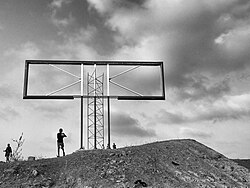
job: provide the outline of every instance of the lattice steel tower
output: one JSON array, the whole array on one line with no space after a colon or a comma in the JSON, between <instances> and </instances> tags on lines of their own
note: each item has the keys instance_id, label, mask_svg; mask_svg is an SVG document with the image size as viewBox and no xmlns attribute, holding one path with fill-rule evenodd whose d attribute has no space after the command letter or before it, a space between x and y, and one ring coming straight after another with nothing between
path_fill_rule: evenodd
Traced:
<instances>
[{"instance_id":1,"label":"lattice steel tower","mask_svg":"<svg viewBox=\"0 0 250 188\"><path fill-rule=\"evenodd\" d=\"M88 72L87 79L87 92L88 96L90 96L87 100L87 125L88 129L87 132L88 144L88 149L100 149L104 147L104 97L100 97L104 95L103 89L104 77L104 72L101 76L96 76L96 67L91 75Z\"/></svg>"}]
</instances>

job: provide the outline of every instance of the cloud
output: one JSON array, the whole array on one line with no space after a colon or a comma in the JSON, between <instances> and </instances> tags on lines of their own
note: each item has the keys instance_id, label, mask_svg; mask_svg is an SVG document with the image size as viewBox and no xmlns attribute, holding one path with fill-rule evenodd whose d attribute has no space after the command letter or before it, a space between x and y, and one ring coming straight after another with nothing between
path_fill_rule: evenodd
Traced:
<instances>
[{"instance_id":1,"label":"cloud","mask_svg":"<svg viewBox=\"0 0 250 188\"><path fill-rule=\"evenodd\" d=\"M183 115L180 113L175 113L169 112L165 110L161 110L157 116L156 118L158 122L166 124L180 124L184 123L188 121L188 118Z\"/></svg>"},{"instance_id":2,"label":"cloud","mask_svg":"<svg viewBox=\"0 0 250 188\"><path fill-rule=\"evenodd\" d=\"M188 136L186 137L196 138L200 138L205 139L210 138L214 135L211 133L210 133L203 131L191 128L186 127L182 127L181 129L180 127L180 134L184 136L184 137Z\"/></svg>"},{"instance_id":3,"label":"cloud","mask_svg":"<svg viewBox=\"0 0 250 188\"><path fill-rule=\"evenodd\" d=\"M187 83L185 87L175 89L173 91L175 94L174 100L181 100L179 101L186 100L194 101L203 100L208 100L212 101L217 99L231 92L230 81L230 79L225 79L216 81L212 81L210 78L197 74L193 75L187 75L186 78Z\"/></svg>"},{"instance_id":4,"label":"cloud","mask_svg":"<svg viewBox=\"0 0 250 188\"><path fill-rule=\"evenodd\" d=\"M12 98L15 94L16 96L16 94L13 90L12 92L11 86L10 86L6 84L2 84L4 85L0 85L0 100L4 100Z\"/></svg>"},{"instance_id":5,"label":"cloud","mask_svg":"<svg viewBox=\"0 0 250 188\"><path fill-rule=\"evenodd\" d=\"M249 94L241 94L243 95L225 96L221 99L216 101L211 105L207 106L205 106L205 110L200 111L195 119L197 121L212 121L215 123L218 121L236 120L245 119L243 118L249 119L250 111L250 105Z\"/></svg>"},{"instance_id":6,"label":"cloud","mask_svg":"<svg viewBox=\"0 0 250 188\"><path fill-rule=\"evenodd\" d=\"M248 56L247 52L250 46L250 22L248 23L244 23L247 25L241 25L230 30L225 33L223 33L215 39L215 42L218 46L219 52L224 54L227 59L229 60L228 65L236 68L241 67L245 67L243 66L249 65ZM238 58L245 61L239 62L241 61L237 61ZM239 65L234 64L237 62L241 64Z\"/></svg>"},{"instance_id":7,"label":"cloud","mask_svg":"<svg viewBox=\"0 0 250 188\"><path fill-rule=\"evenodd\" d=\"M70 107L67 102L67 105L65 102L60 104L56 103L51 104L43 102L45 103L41 104L36 104L32 106L32 109L37 112L38 112L44 116L49 118L52 119L56 119L66 117L65 114L65 113Z\"/></svg>"},{"instance_id":8,"label":"cloud","mask_svg":"<svg viewBox=\"0 0 250 188\"><path fill-rule=\"evenodd\" d=\"M156 136L156 134L154 130L150 129L146 129L140 125L140 122L136 119L132 117L128 114L124 112L125 113L119 112L112 113L112 117L111 121L112 127L112 131L117 135L140 137L151 137Z\"/></svg>"},{"instance_id":9,"label":"cloud","mask_svg":"<svg viewBox=\"0 0 250 188\"><path fill-rule=\"evenodd\" d=\"M244 94L240 95L230 96L227 95L213 102L202 101L198 103L193 103L183 104L182 108L177 111L170 112L166 110L162 109L158 114L155 119L160 123L165 124L176 124L193 123L197 122L210 121L214 123L222 121L235 120L245 119L249 119L250 111L250 94Z\"/></svg>"},{"instance_id":10,"label":"cloud","mask_svg":"<svg viewBox=\"0 0 250 188\"><path fill-rule=\"evenodd\" d=\"M7 107L9 106L5 107L4 107L0 109L0 118L6 121L8 121L12 120L12 119L17 117L21 115L17 112L19 111L17 111L11 107Z\"/></svg>"},{"instance_id":11,"label":"cloud","mask_svg":"<svg viewBox=\"0 0 250 188\"><path fill-rule=\"evenodd\" d=\"M98 57L97 53L91 45L92 41L95 37L97 30L94 26L88 26L85 28L81 28L77 31L69 33L63 33L61 36L63 41L59 43L54 41L47 42L38 47L35 43L29 42L22 45L20 51L18 48L10 49L4 53L6 57L13 57L13 56L21 58L22 62L26 59L41 59L42 55L46 54L47 51L50 54L48 59L59 59L88 60L92 60ZM47 94L72 83L77 81L78 79L47 65L35 66L37 65L30 65L29 74L29 84L28 93L33 94ZM80 76L80 66L58 66L61 68L78 76ZM73 94L79 93L80 83L63 91L60 93ZM17 65L8 63L5 67L6 69L11 70L10 64L15 70ZM42 52L40 48L44 50ZM15 58L15 62L17 61Z\"/></svg>"},{"instance_id":12,"label":"cloud","mask_svg":"<svg viewBox=\"0 0 250 188\"><path fill-rule=\"evenodd\" d=\"M110 30L117 32L114 37L118 47L114 53L114 59L124 59L163 60L165 63L165 71L166 85L167 89L179 89L179 94L185 99L190 99L212 97L221 97L231 91L229 81L215 82L216 79L223 79L228 73L241 71L249 67L249 62L250 56L248 52L250 42L249 31L249 7L250 2L244 1L229 0L211 1L200 0L184 1L160 0L159 1L149 0L134 4L129 1L110 1L88 1L90 6L95 9L106 18L105 23ZM198 77L207 77L206 82Z\"/></svg>"},{"instance_id":13,"label":"cloud","mask_svg":"<svg viewBox=\"0 0 250 188\"><path fill-rule=\"evenodd\" d=\"M4 30L4 26L0 23L0 31Z\"/></svg>"},{"instance_id":14,"label":"cloud","mask_svg":"<svg viewBox=\"0 0 250 188\"><path fill-rule=\"evenodd\" d=\"M71 15L73 14L68 14L67 16L63 15L64 16L59 16L59 13L63 7L64 6L69 4L72 3L72 0L53 0L49 6L50 7L52 12L51 13L51 20L54 25L60 29L66 28L68 26L72 24L75 20L75 18Z\"/></svg>"},{"instance_id":15,"label":"cloud","mask_svg":"<svg viewBox=\"0 0 250 188\"><path fill-rule=\"evenodd\" d=\"M113 1L111 0L102 1L96 0L87 0L90 6L90 8L95 8L98 12L102 14L110 11L114 8L113 5Z\"/></svg>"},{"instance_id":16,"label":"cloud","mask_svg":"<svg viewBox=\"0 0 250 188\"><path fill-rule=\"evenodd\" d=\"M62 27L66 27L70 25L74 20L73 16L70 14L69 15L67 18L60 18L60 19L56 17L56 12L53 12L51 17L52 21L53 24L59 28Z\"/></svg>"},{"instance_id":17,"label":"cloud","mask_svg":"<svg viewBox=\"0 0 250 188\"><path fill-rule=\"evenodd\" d=\"M29 41L19 45L8 49L3 52L3 57L2 55L3 61L1 62L1 66L0 73L3 79L0 81L0 87L3 87L3 90L1 92L3 96L5 94L2 92L8 92L12 93L8 96L10 97L14 95L15 95L16 98L21 98L20 90L21 91L22 91L23 81L24 63L26 59L37 59L41 55L41 51L40 48L34 43ZM2 86L1 84L2 82L3 84Z\"/></svg>"},{"instance_id":18,"label":"cloud","mask_svg":"<svg viewBox=\"0 0 250 188\"><path fill-rule=\"evenodd\" d=\"M30 41L26 42L20 46L16 48L12 48L5 51L4 54L7 57L11 56L15 56L15 57L23 60L28 59L35 59L39 56L41 51L40 50L38 46L34 43Z\"/></svg>"},{"instance_id":19,"label":"cloud","mask_svg":"<svg viewBox=\"0 0 250 188\"><path fill-rule=\"evenodd\" d=\"M89 8L91 9L92 8L96 9L99 13L103 15L105 14L109 14L113 13L118 9L124 9L122 8L131 9L135 9L140 7L146 1L144 0L116 0L118 1L110 0L101 1L97 0L87 0L89 4Z\"/></svg>"},{"instance_id":20,"label":"cloud","mask_svg":"<svg viewBox=\"0 0 250 188\"><path fill-rule=\"evenodd\" d=\"M51 8L60 9L64 4L68 4L72 2L72 0L53 0L50 5Z\"/></svg>"},{"instance_id":21,"label":"cloud","mask_svg":"<svg viewBox=\"0 0 250 188\"><path fill-rule=\"evenodd\" d=\"M98 60L99 55L91 45L92 45L92 40L94 40L97 29L93 26L87 26L86 28L82 28L78 31L76 32L72 32L69 34L63 33L64 40L62 44L51 45L57 49L53 58L60 57L60 58L69 59L78 59L82 60L82 59L86 60L90 59L92 60L97 58Z\"/></svg>"}]
</instances>

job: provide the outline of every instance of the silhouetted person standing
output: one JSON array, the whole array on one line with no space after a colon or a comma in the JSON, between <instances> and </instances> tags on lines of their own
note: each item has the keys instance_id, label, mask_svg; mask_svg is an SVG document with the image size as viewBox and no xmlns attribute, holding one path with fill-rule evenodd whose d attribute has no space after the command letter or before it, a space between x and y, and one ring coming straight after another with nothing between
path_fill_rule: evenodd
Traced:
<instances>
[{"instance_id":1,"label":"silhouetted person standing","mask_svg":"<svg viewBox=\"0 0 250 188\"><path fill-rule=\"evenodd\" d=\"M12 149L10 145L11 144L7 144L7 146L5 150L4 149L6 160L6 162L9 162L10 161L10 157L12 154Z\"/></svg>"},{"instance_id":2,"label":"silhouetted person standing","mask_svg":"<svg viewBox=\"0 0 250 188\"><path fill-rule=\"evenodd\" d=\"M113 143L113 149L116 149L116 145L117 144Z\"/></svg>"},{"instance_id":3,"label":"silhouetted person standing","mask_svg":"<svg viewBox=\"0 0 250 188\"><path fill-rule=\"evenodd\" d=\"M60 157L60 148L61 148L63 152L63 156L65 156L64 145L63 138L66 137L68 137L63 133L63 129L61 127L59 130L59 133L57 133L57 141L58 153L58 157Z\"/></svg>"},{"instance_id":4,"label":"silhouetted person standing","mask_svg":"<svg viewBox=\"0 0 250 188\"><path fill-rule=\"evenodd\" d=\"M107 144L107 149L111 149L109 144Z\"/></svg>"}]
</instances>

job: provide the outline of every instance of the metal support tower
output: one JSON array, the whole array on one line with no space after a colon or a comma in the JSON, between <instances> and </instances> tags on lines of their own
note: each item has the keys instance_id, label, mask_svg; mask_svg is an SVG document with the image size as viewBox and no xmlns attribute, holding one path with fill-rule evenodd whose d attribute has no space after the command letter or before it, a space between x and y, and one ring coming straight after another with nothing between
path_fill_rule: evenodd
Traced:
<instances>
[{"instance_id":1,"label":"metal support tower","mask_svg":"<svg viewBox=\"0 0 250 188\"><path fill-rule=\"evenodd\" d=\"M104 74L101 75L97 77L96 74L96 65L92 74L88 73L87 78L87 95L92 97L87 98L87 125L88 129L87 131L88 145L88 149L100 149L104 147L104 98L102 97L104 93L103 92Z\"/></svg>"}]
</instances>

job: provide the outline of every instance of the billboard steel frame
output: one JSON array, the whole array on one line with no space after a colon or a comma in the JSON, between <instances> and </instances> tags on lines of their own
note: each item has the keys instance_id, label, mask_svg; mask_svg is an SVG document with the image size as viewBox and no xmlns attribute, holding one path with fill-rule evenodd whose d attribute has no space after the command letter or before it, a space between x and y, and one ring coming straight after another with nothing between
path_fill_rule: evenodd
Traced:
<instances>
[{"instance_id":1,"label":"billboard steel frame","mask_svg":"<svg viewBox=\"0 0 250 188\"><path fill-rule=\"evenodd\" d=\"M120 100L165 100L165 90L164 71L163 62L157 62L135 61L70 61L62 60L64 61L54 60L26 60L25 63L24 84L23 95L23 99L65 99L84 98L88 98L91 96L81 94L79 95L51 95L57 92L82 82L83 78L81 78L66 71L62 69L61 70L68 74L70 74L75 77L79 78L79 81L77 81L67 86L66 86L46 95L32 95L28 94L28 81L29 69L30 65L35 64L47 64L54 67L58 69L60 69L61 68L54 66L57 65L79 65L82 67L85 65L106 65L107 67L107 72L108 74L110 65L115 66L120 66L118 65L127 66L137 66L130 69L113 76L109 77L108 78L108 86L110 82L111 83L126 90L130 90L129 89L125 87L120 85L112 80L114 78L121 75L126 73L141 66L159 66L161 70L161 89L162 93L161 95L153 96L138 95L138 93L134 92L137 96L132 95L130 96L125 96L111 95L109 94L101 96L103 98L112 98Z\"/></svg>"},{"instance_id":2,"label":"billboard steel frame","mask_svg":"<svg viewBox=\"0 0 250 188\"><path fill-rule=\"evenodd\" d=\"M81 129L80 127L81 133L80 149L83 149L83 99L87 98L88 100L92 98L95 102L97 99L102 100L107 99L107 111L108 115L107 119L108 123L108 147L110 147L110 99L127 100L165 100L165 90L164 69L162 61L82 61L60 60L26 60L25 63L24 81L23 94L23 99L70 99L81 98ZM72 83L47 94L35 95L28 94L28 83L29 71L30 65L36 65L48 65L53 67L65 73L74 77L78 78L79 80ZM115 82L112 79L134 70L142 66L160 66L161 82L161 95L146 96L140 93L130 89ZM94 71L96 71L96 66L106 66L107 70L107 91L105 96L102 91L102 95L96 96L96 90L94 96L93 96L88 93L84 95L84 65L90 65L94 66ZM80 94L72 95L54 95L63 90L80 83L81 85L81 89ZM127 91L135 95L122 96L116 95L110 95L110 83ZM77 65L81 67L81 75L80 77L65 70L56 65ZM135 66L130 68L115 75L110 76L110 66ZM94 148L96 149L97 139L95 134ZM96 102L94 105L94 109L96 109ZM96 116L94 119L96 122ZM94 78L94 83L96 80ZM95 82L94 85L95 88ZM102 85L103 88L103 82Z\"/></svg>"}]
</instances>

